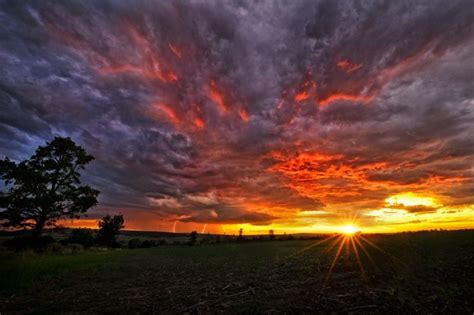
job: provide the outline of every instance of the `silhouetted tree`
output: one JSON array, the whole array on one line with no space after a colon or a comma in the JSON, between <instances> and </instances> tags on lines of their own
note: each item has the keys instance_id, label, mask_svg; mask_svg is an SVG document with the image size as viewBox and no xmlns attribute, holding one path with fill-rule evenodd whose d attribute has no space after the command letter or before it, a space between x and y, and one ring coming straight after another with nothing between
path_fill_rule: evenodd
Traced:
<instances>
[{"instance_id":1,"label":"silhouetted tree","mask_svg":"<svg viewBox=\"0 0 474 315\"><path fill-rule=\"evenodd\" d=\"M197 233L196 231L192 231L190 234L189 244L192 245L194 245L196 243L197 237Z\"/></svg>"},{"instance_id":2,"label":"silhouetted tree","mask_svg":"<svg viewBox=\"0 0 474 315\"><path fill-rule=\"evenodd\" d=\"M38 147L34 155L28 160L16 163L6 158L0 161L0 179L5 182L5 191L0 192L0 220L4 220L3 226L32 228L33 240L38 240L45 226L55 225L56 220L62 217L78 218L91 207L97 204L98 191L86 185L80 185L80 170L84 169L85 165L94 160L93 156L87 154L83 148L77 145L69 138L56 137L45 145Z\"/></svg>"},{"instance_id":3,"label":"silhouetted tree","mask_svg":"<svg viewBox=\"0 0 474 315\"><path fill-rule=\"evenodd\" d=\"M101 245L110 246L116 246L116 237L119 233L121 229L125 227L124 224L124 220L122 215L114 215L112 218L110 215L106 215L98 222L99 228L97 239L97 243Z\"/></svg>"},{"instance_id":4,"label":"silhouetted tree","mask_svg":"<svg viewBox=\"0 0 474 315\"><path fill-rule=\"evenodd\" d=\"M274 231L275 230L271 229L269 231L269 238L270 240L274 240L275 238Z\"/></svg>"},{"instance_id":5,"label":"silhouetted tree","mask_svg":"<svg viewBox=\"0 0 474 315\"><path fill-rule=\"evenodd\" d=\"M239 241L243 239L243 228L240 228L239 230L239 234L237 239L239 240Z\"/></svg>"}]
</instances>

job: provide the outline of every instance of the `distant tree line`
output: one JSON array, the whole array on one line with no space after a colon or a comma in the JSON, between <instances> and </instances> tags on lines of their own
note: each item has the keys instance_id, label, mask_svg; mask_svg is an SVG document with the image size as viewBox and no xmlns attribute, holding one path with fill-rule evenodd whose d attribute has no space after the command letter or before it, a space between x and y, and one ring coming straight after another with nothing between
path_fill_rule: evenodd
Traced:
<instances>
[{"instance_id":1,"label":"distant tree line","mask_svg":"<svg viewBox=\"0 0 474 315\"><path fill-rule=\"evenodd\" d=\"M191 245L210 244L228 242L242 242L263 241L286 240L292 240L297 239L292 234L287 235L286 233L282 235L276 236L273 229L268 231L268 235L256 235L244 236L244 231L242 227L239 230L238 236L232 235L222 235L216 234L214 235L209 233L204 235L204 234L198 239L199 234L195 231L192 231L189 236L189 239L186 245Z\"/></svg>"},{"instance_id":2,"label":"distant tree line","mask_svg":"<svg viewBox=\"0 0 474 315\"><path fill-rule=\"evenodd\" d=\"M71 246L76 249L81 249L93 247L105 247L118 248L122 245L117 241L117 237L124 226L124 220L122 215L115 215L113 216L107 215L98 220L98 229L97 233L90 229L82 228L70 230L67 237L57 242L54 238L49 235L43 235L38 238L34 238L30 235L20 235L6 241L4 245L8 248L15 250L35 249L41 251L47 250L52 248L55 251L60 251L62 246ZM61 229L57 227L54 231L60 234Z\"/></svg>"}]
</instances>

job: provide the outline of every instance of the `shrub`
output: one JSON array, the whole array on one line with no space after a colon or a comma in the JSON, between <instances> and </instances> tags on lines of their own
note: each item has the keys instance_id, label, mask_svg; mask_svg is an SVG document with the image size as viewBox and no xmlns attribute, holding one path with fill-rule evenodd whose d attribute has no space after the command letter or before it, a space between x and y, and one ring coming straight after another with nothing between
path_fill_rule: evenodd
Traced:
<instances>
[{"instance_id":1,"label":"shrub","mask_svg":"<svg viewBox=\"0 0 474 315\"><path fill-rule=\"evenodd\" d=\"M243 238L243 228L240 228L239 231L239 235L237 239L239 241L241 241Z\"/></svg>"},{"instance_id":2,"label":"shrub","mask_svg":"<svg viewBox=\"0 0 474 315\"><path fill-rule=\"evenodd\" d=\"M122 248L122 246L126 246L127 245L116 240L113 240L109 245L109 247L116 249L118 248Z\"/></svg>"},{"instance_id":3,"label":"shrub","mask_svg":"<svg viewBox=\"0 0 474 315\"><path fill-rule=\"evenodd\" d=\"M116 241L116 237L119 233L122 228L124 228L124 220L122 215L115 215L112 217L109 215L105 215L99 222L99 231L97 236L97 240L98 244L108 246L114 248L121 247L119 243Z\"/></svg>"},{"instance_id":4,"label":"shrub","mask_svg":"<svg viewBox=\"0 0 474 315\"><path fill-rule=\"evenodd\" d=\"M80 244L72 243L73 244L69 244L68 247L69 248L71 249L73 253L80 252L84 250L84 246Z\"/></svg>"},{"instance_id":5,"label":"shrub","mask_svg":"<svg viewBox=\"0 0 474 315\"><path fill-rule=\"evenodd\" d=\"M64 253L65 251L65 247L59 243L54 242L47 245L44 250L47 253Z\"/></svg>"},{"instance_id":6,"label":"shrub","mask_svg":"<svg viewBox=\"0 0 474 315\"><path fill-rule=\"evenodd\" d=\"M275 240L274 230L272 229L270 229L269 232L269 239L271 240Z\"/></svg>"},{"instance_id":7,"label":"shrub","mask_svg":"<svg viewBox=\"0 0 474 315\"><path fill-rule=\"evenodd\" d=\"M90 247L95 244L93 243L95 242L94 237L89 229L76 229L72 230L71 235L66 239L64 243L69 244L79 244L83 246L84 247Z\"/></svg>"},{"instance_id":8,"label":"shrub","mask_svg":"<svg viewBox=\"0 0 474 315\"><path fill-rule=\"evenodd\" d=\"M130 240L129 240L128 244L128 248L133 249L139 248L141 245L141 240L137 238L135 238Z\"/></svg>"},{"instance_id":9,"label":"shrub","mask_svg":"<svg viewBox=\"0 0 474 315\"><path fill-rule=\"evenodd\" d=\"M147 240L141 241L141 240L137 238L133 238L135 239L131 239L128 243L128 247L131 249L142 248L149 248L154 247L158 245L158 242L154 240Z\"/></svg>"},{"instance_id":10,"label":"shrub","mask_svg":"<svg viewBox=\"0 0 474 315\"><path fill-rule=\"evenodd\" d=\"M142 242L141 247L142 248L149 248L157 246L157 242L153 240L146 240Z\"/></svg>"},{"instance_id":11,"label":"shrub","mask_svg":"<svg viewBox=\"0 0 474 315\"><path fill-rule=\"evenodd\" d=\"M195 245L195 244L197 240L197 233L196 231L192 231L190 234L190 236L189 240L188 245Z\"/></svg>"}]
</instances>

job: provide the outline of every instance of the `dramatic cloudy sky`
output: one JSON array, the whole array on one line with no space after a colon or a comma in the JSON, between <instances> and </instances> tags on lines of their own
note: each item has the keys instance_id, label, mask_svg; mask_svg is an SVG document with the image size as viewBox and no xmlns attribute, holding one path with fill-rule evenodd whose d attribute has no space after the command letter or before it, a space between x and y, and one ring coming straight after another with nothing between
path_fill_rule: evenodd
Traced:
<instances>
[{"instance_id":1,"label":"dramatic cloudy sky","mask_svg":"<svg viewBox=\"0 0 474 315\"><path fill-rule=\"evenodd\" d=\"M99 206L90 211L89 218L72 224L93 224L96 217L105 213L123 213L130 229L234 232L239 226L254 233L272 228L279 232L326 231L353 220L366 231L388 231L405 229L474 227L474 4L473 0L358 1L12 1L0 0L0 155L19 160L32 156L35 148L57 135L69 136L97 158L84 173L84 180L102 191Z\"/></svg>"}]
</instances>

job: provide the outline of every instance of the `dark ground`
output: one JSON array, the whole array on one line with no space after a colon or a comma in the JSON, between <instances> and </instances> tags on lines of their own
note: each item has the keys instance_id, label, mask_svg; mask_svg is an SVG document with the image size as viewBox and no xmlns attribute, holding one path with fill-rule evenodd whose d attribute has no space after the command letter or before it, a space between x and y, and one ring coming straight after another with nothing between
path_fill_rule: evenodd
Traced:
<instances>
[{"instance_id":1,"label":"dark ground","mask_svg":"<svg viewBox=\"0 0 474 315\"><path fill-rule=\"evenodd\" d=\"M41 312L45 313L69 312L102 313L283 313L349 312L398 314L414 313L449 313L472 314L474 310L474 231L455 231L450 232L426 232L389 235L361 235L377 247L368 245L367 241L358 237L363 247L356 246L361 256L362 272L351 245L343 248L329 278L328 273L338 245L328 251L330 242L315 245L317 240L269 241L214 244L197 246L164 246L148 249L95 251L91 250L69 254L45 254L1 252L0 314Z\"/></svg>"}]
</instances>

